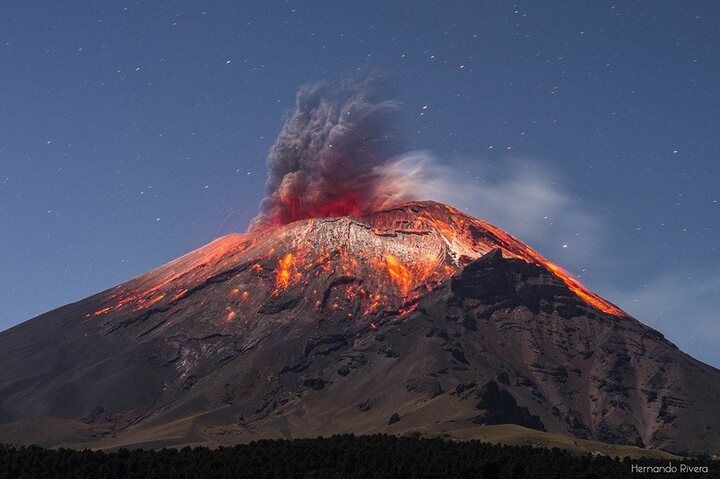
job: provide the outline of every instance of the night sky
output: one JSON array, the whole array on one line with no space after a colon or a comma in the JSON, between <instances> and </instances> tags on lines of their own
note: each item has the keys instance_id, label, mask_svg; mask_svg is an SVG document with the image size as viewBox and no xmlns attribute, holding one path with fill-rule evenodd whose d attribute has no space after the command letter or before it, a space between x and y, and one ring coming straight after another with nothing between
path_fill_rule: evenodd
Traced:
<instances>
[{"instance_id":1,"label":"night sky","mask_svg":"<svg viewBox=\"0 0 720 479\"><path fill-rule=\"evenodd\" d=\"M0 30L0 327L5 329L48 310L118 284L227 233L245 230L263 195L266 156L301 84L344 77L371 65L395 77L405 110L403 140L413 154L433 158L431 189L441 199L503 227L576 275L589 287L657 329L684 350L710 364L720 367L720 147L720 8L716 2L452 2L448 1L278 2L123 1L23 2L4 1Z\"/></svg>"}]
</instances>

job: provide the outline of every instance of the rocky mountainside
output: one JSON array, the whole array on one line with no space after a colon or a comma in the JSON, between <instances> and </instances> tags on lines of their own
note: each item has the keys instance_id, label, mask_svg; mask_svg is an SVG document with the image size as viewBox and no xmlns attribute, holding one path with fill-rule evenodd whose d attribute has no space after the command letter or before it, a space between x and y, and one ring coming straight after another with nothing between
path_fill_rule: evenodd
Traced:
<instances>
[{"instance_id":1,"label":"rocky mountainside","mask_svg":"<svg viewBox=\"0 0 720 479\"><path fill-rule=\"evenodd\" d=\"M311 219L222 238L201 249L110 290L39 316L0 334L0 441L83 447L206 445L228 444L268 437L311 437L338 433L411 432L450 436L487 425L510 423L553 433L668 450L717 453L720 449L720 372L684 354L661 335L583 287L579 282L507 233L445 205L429 202L414 202L359 218Z\"/></svg>"}]
</instances>

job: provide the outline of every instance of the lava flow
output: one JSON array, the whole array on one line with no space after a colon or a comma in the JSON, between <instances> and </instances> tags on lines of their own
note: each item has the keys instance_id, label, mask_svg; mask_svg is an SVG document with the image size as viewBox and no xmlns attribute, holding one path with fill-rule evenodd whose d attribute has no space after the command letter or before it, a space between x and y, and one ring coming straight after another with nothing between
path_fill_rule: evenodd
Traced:
<instances>
[{"instance_id":1,"label":"lava flow","mask_svg":"<svg viewBox=\"0 0 720 479\"><path fill-rule=\"evenodd\" d=\"M505 256L519 259L544 268L561 280L576 295L591 307L610 315L627 316L624 312L587 289L567 272L499 228L466 215L451 207L432 202L410 202L397 207L375 212L360 218L345 217L301 220L289 224L222 238L167 265L120 286L104 296L96 310L86 315L88 319L107 316L133 316L150 309L171 311L197 291L212 283L228 284L228 304L217 305L217 314L224 325L240 319L243 312L265 307L274 300L295 307L305 304L314 311L325 310L344 318L362 317L371 318L390 315L402 316L413 310L420 297L462 269L464 265L499 247ZM215 314L210 306L207 314ZM288 302L282 298L296 298Z\"/></svg>"},{"instance_id":2,"label":"lava flow","mask_svg":"<svg viewBox=\"0 0 720 479\"><path fill-rule=\"evenodd\" d=\"M294 267L294 257L292 253L288 253L283 258L278 261L278 270L277 277L276 281L278 288L285 288L289 286L295 275L293 271Z\"/></svg>"},{"instance_id":3,"label":"lava flow","mask_svg":"<svg viewBox=\"0 0 720 479\"><path fill-rule=\"evenodd\" d=\"M404 266L392 255L388 254L385 258L385 263L387 271L390 277L398 286L402 294L405 295L410 291L410 288L413 283L413 276L409 269Z\"/></svg>"}]
</instances>

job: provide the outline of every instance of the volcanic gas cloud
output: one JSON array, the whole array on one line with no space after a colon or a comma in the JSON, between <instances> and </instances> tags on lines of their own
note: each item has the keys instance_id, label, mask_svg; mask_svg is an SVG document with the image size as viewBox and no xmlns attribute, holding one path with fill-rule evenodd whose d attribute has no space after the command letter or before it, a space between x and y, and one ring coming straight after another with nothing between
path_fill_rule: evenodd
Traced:
<instances>
[{"instance_id":1,"label":"volcanic gas cloud","mask_svg":"<svg viewBox=\"0 0 720 479\"><path fill-rule=\"evenodd\" d=\"M410 199L403 188L398 188L397 181L385 167L391 159L401 151L398 123L401 112L400 104L392 98L393 89L390 81L379 73L367 73L361 76L332 83L319 82L302 87L297 94L296 108L286 121L267 159L269 174L266 186L268 195L261 202L259 215L252 221L252 229L285 224L301 219L342 216L360 216L404 200Z\"/></svg>"}]
</instances>

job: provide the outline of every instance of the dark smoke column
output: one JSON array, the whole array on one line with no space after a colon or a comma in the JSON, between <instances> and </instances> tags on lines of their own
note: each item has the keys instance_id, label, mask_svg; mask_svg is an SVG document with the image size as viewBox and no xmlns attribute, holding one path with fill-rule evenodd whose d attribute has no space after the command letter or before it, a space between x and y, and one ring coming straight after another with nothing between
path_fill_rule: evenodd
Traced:
<instances>
[{"instance_id":1,"label":"dark smoke column","mask_svg":"<svg viewBox=\"0 0 720 479\"><path fill-rule=\"evenodd\" d=\"M286 121L267 158L269 176L266 185L267 193L260 205L260 213L252 222L251 229L258 229L268 226L285 224L305 218L349 215L358 216L387 205L387 193L382 166L393 156L399 153L398 127L400 112L399 103L391 98L391 89L388 80L378 73L368 73L356 78L332 83L319 82L301 87L298 91L295 110Z\"/></svg>"}]
</instances>

